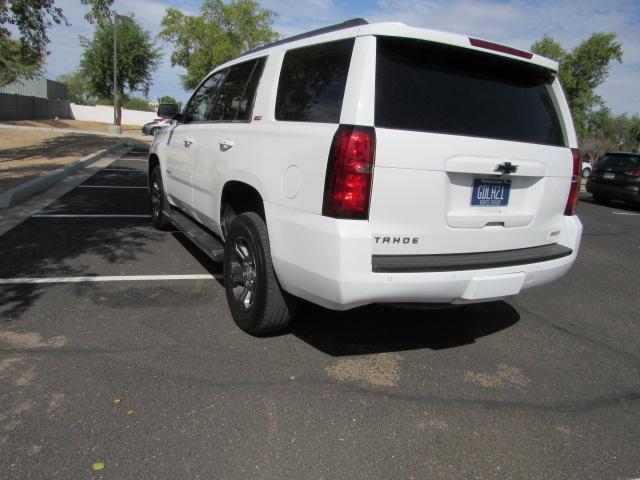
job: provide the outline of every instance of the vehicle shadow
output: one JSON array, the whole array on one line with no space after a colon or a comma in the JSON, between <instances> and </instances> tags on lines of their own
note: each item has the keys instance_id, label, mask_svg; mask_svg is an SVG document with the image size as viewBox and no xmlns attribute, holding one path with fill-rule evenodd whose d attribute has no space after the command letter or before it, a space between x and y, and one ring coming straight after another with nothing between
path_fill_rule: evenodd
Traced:
<instances>
[{"instance_id":1,"label":"vehicle shadow","mask_svg":"<svg viewBox=\"0 0 640 480\"><path fill-rule=\"evenodd\" d=\"M440 310L407 309L378 305L372 305L345 312L332 311L307 303L302 304L290 332L297 337L322 352L332 356L344 356L402 351L427 348L437 350L457 347L474 343L476 339L492 334L510 327L519 321L521 315L504 300Z\"/></svg>"},{"instance_id":2,"label":"vehicle shadow","mask_svg":"<svg viewBox=\"0 0 640 480\"><path fill-rule=\"evenodd\" d=\"M399 308L382 305L371 305L342 312L329 310L305 301L301 301L292 325L289 330L275 336L291 334L320 351L331 356L344 356L393 352L426 348L438 350L473 344L477 339L511 327L520 320L520 315L513 307L504 301L499 301L440 309ZM176 231L172 234L196 260L224 287L222 264L214 262L180 232Z\"/></svg>"}]
</instances>

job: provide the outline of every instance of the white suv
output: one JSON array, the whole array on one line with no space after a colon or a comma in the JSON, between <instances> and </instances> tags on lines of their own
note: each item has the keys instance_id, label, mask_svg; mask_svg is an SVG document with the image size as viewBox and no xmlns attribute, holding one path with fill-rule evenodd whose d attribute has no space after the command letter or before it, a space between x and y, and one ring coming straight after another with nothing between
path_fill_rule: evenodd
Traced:
<instances>
[{"instance_id":1,"label":"white suv","mask_svg":"<svg viewBox=\"0 0 640 480\"><path fill-rule=\"evenodd\" d=\"M459 304L488 301L517 294L523 289L556 280L568 271L577 256L582 227L575 213L580 187L581 164L569 109L557 77L557 62L495 43L459 35L413 28L397 23L370 24L358 19L260 47L215 69L196 90L173 126L155 137L149 159L153 222L159 229L174 224L213 259L224 262L224 283L231 312L239 327L252 334L265 334L283 329L292 319L297 297L341 311L370 303L403 304Z\"/></svg>"}]
</instances>

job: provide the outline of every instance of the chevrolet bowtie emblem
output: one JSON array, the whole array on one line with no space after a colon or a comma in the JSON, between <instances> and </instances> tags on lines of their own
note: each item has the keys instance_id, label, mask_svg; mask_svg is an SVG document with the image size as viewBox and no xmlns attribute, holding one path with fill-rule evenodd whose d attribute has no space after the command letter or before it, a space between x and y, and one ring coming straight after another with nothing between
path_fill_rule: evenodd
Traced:
<instances>
[{"instance_id":1,"label":"chevrolet bowtie emblem","mask_svg":"<svg viewBox=\"0 0 640 480\"><path fill-rule=\"evenodd\" d=\"M518 166L514 165L510 162L504 162L504 163L496 165L495 169L493 170L501 174L509 174L517 172Z\"/></svg>"}]
</instances>

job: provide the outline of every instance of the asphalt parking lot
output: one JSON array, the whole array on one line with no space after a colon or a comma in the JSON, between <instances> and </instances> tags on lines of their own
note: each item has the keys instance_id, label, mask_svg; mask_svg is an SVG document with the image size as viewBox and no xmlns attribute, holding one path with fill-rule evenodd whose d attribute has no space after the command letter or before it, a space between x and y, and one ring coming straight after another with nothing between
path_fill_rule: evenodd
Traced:
<instances>
[{"instance_id":1,"label":"asphalt parking lot","mask_svg":"<svg viewBox=\"0 0 640 480\"><path fill-rule=\"evenodd\" d=\"M560 281L504 301L444 311L396 310L376 305L341 314L305 304L290 333L268 338L253 338L235 327L227 307L218 267L201 254L178 232L156 232L149 223L145 152L133 150L0 238L0 432L0 479L234 479L487 478L632 479L640 476L640 208L594 205L586 194L578 209L585 228L581 252L573 270ZM102 471L91 468L97 462L104 464Z\"/></svg>"}]
</instances>

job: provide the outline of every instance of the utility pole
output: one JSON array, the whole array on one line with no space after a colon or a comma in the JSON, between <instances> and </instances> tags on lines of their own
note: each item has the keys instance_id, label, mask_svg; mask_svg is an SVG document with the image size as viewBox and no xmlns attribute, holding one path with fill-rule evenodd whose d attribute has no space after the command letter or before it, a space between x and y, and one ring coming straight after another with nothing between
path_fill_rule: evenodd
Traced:
<instances>
[{"instance_id":1,"label":"utility pole","mask_svg":"<svg viewBox=\"0 0 640 480\"><path fill-rule=\"evenodd\" d=\"M113 12L113 84L114 106L114 125L120 126L118 121L117 114L118 103L117 80L117 20L118 16L115 10Z\"/></svg>"}]
</instances>

